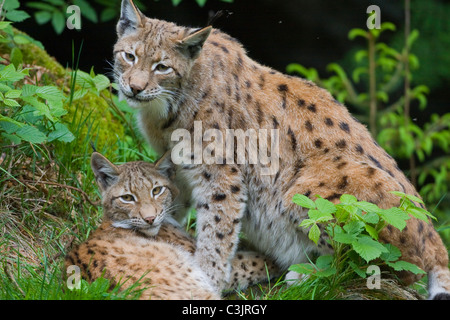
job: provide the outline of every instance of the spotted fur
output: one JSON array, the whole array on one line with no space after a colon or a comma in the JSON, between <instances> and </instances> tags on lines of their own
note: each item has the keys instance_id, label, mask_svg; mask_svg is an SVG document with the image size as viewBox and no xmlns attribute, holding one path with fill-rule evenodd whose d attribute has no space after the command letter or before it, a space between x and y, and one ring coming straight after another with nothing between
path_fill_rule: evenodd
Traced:
<instances>
[{"instance_id":1,"label":"spotted fur","mask_svg":"<svg viewBox=\"0 0 450 320\"><path fill-rule=\"evenodd\" d=\"M185 202L193 201L198 213L198 235L196 257L198 262L217 288L224 288L231 279L231 261L235 256L239 231L244 231L249 240L262 252L270 256L283 268L295 263L305 262L307 253L315 249L324 254L330 251L329 245L321 238L318 247L309 241L305 231L297 226L306 216L306 212L290 201L297 192L312 197L317 194L336 203L343 193L353 194L360 200L369 201L383 208L399 205L399 199L388 192L395 190L418 196L417 192L391 157L377 144L364 125L351 116L346 107L334 99L327 91L304 79L288 76L260 64L249 58L239 41L220 31L209 27L198 29L179 26L172 23L146 17L128 0L123 0L121 19L118 24L118 40L114 48L116 74L120 94L133 107L139 109L138 122L143 133L155 150L161 153L171 149L177 143L171 140L171 133L180 127L194 133L194 121L202 121L203 131L218 127L223 133L227 129L278 129L280 140L280 167L273 175L260 175L262 164L239 164L222 161L217 164L185 164L178 166L177 181ZM416 264L431 274L430 291L431 298L435 287L449 296L450 288L447 251L432 224L410 218L403 233L388 227L381 232L380 239L400 248L403 259ZM401 277L407 285L419 278L405 272ZM124 60L123 53L133 53L136 59L132 62ZM163 74L151 68L158 63L164 65L159 69L171 71Z\"/></svg>"},{"instance_id":2,"label":"spotted fur","mask_svg":"<svg viewBox=\"0 0 450 320\"><path fill-rule=\"evenodd\" d=\"M161 161L155 165L143 162L130 162L117 167L98 153L92 155L92 167L101 191L104 216L103 222L90 236L87 241L77 246L67 254L65 261L66 268L72 264L79 267L85 280L92 281L102 275L111 280L113 286L120 282L124 289L139 281L144 289L141 299L220 299L220 293L211 285L209 280L194 258L196 247L195 239L184 231L170 215L173 208L173 200L178 192L167 176L167 171L162 168ZM275 276L279 272L274 264L262 255L249 251L241 251L232 262L233 281L229 284L228 289L244 289L249 285L268 280L268 272ZM155 194L155 188L164 187L160 193ZM130 196L136 201L128 201Z\"/></svg>"}]
</instances>

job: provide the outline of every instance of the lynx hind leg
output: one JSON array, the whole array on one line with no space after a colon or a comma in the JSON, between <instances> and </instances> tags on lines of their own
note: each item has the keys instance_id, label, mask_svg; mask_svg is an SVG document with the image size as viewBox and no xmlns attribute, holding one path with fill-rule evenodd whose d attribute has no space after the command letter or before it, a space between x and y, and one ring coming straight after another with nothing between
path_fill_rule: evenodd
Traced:
<instances>
[{"instance_id":1,"label":"lynx hind leg","mask_svg":"<svg viewBox=\"0 0 450 320\"><path fill-rule=\"evenodd\" d=\"M283 273L274 262L265 256L256 252L248 251L238 251L231 263L232 267L231 278L228 287L229 290L233 290L238 289L242 290L250 286L258 283L267 282L271 279L281 275Z\"/></svg>"}]
</instances>

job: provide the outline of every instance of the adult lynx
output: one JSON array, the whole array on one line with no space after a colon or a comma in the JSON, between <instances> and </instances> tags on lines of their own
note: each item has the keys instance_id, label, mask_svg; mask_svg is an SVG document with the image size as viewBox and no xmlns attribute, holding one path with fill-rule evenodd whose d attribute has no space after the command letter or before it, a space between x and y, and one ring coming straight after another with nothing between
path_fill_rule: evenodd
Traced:
<instances>
[{"instance_id":1,"label":"adult lynx","mask_svg":"<svg viewBox=\"0 0 450 320\"><path fill-rule=\"evenodd\" d=\"M178 26L172 23L145 17L130 0L123 0L120 20L117 26L118 40L114 47L115 71L121 97L126 99L130 106L139 109L138 121L143 132L152 146L160 153L172 149L177 142L170 139L174 130L182 128L194 133L195 121L201 121L203 133L210 128L224 132L228 129L276 129L279 133L279 169L272 175L261 175L262 164L238 163L231 161L239 156L235 148L233 157L210 164L186 163L178 167L177 182L185 198L193 200L198 213L197 227L198 235L196 258L217 289L223 289L231 279L231 263L236 251L241 227L249 239L258 249L271 257L283 268L305 261L308 251L330 252L325 239L321 239L317 247L309 240L304 229L297 226L307 216L306 211L291 202L294 194L319 195L336 203L343 193L355 195L359 200L372 202L383 208L399 205L399 199L388 191L400 191L418 196L417 192L398 167L395 161L374 140L366 128L352 117L344 106L335 100L327 91L304 79L288 76L261 65L249 58L239 41L212 27L200 29ZM411 218L403 232L388 227L381 232L380 239L399 247L403 260L416 264L429 273L431 298L450 298L450 276L447 250L431 224ZM406 284L419 279L410 273L403 273L402 278ZM206 150L211 141L202 140L202 149ZM250 153L248 143L244 153Z\"/></svg>"}]
</instances>

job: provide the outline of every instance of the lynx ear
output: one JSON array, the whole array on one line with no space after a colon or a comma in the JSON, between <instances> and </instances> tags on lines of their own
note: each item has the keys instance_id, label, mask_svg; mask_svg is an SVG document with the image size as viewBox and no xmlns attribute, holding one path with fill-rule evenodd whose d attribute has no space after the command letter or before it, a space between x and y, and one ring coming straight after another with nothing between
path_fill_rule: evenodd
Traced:
<instances>
[{"instance_id":1,"label":"lynx ear","mask_svg":"<svg viewBox=\"0 0 450 320\"><path fill-rule=\"evenodd\" d=\"M155 165L155 169L160 173L171 180L175 178L176 169L174 164L171 159L171 150L169 150L159 159L154 163Z\"/></svg>"},{"instance_id":2,"label":"lynx ear","mask_svg":"<svg viewBox=\"0 0 450 320\"><path fill-rule=\"evenodd\" d=\"M134 32L138 28L143 26L143 22L145 17L135 5L132 0L122 0L121 9L120 19L117 25L117 32L120 37L127 33Z\"/></svg>"},{"instance_id":3,"label":"lynx ear","mask_svg":"<svg viewBox=\"0 0 450 320\"><path fill-rule=\"evenodd\" d=\"M211 32L212 28L210 25L189 35L182 40L179 40L177 48L184 54L188 57L192 59L196 59L200 53L204 43L207 39Z\"/></svg>"},{"instance_id":4,"label":"lynx ear","mask_svg":"<svg viewBox=\"0 0 450 320\"><path fill-rule=\"evenodd\" d=\"M91 157L91 167L93 171L98 185L102 192L106 191L106 190L117 182L119 174L119 169L106 158L98 152L94 152Z\"/></svg>"}]
</instances>

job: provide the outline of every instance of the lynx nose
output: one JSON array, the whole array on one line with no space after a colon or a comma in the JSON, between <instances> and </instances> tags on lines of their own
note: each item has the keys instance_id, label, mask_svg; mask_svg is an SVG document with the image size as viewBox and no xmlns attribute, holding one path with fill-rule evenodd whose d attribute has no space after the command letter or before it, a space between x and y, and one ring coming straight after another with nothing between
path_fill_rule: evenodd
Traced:
<instances>
[{"instance_id":1,"label":"lynx nose","mask_svg":"<svg viewBox=\"0 0 450 320\"><path fill-rule=\"evenodd\" d=\"M151 225L155 222L153 221L157 218L155 216L152 216L148 217L144 218L144 220L149 224Z\"/></svg>"},{"instance_id":2,"label":"lynx nose","mask_svg":"<svg viewBox=\"0 0 450 320\"><path fill-rule=\"evenodd\" d=\"M134 84L130 84L130 88L134 95L136 95L143 91L144 87L139 84L135 83Z\"/></svg>"}]
</instances>

